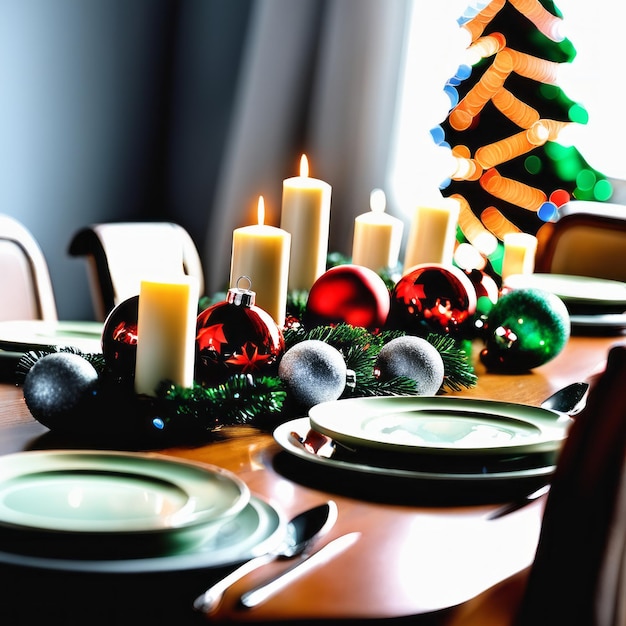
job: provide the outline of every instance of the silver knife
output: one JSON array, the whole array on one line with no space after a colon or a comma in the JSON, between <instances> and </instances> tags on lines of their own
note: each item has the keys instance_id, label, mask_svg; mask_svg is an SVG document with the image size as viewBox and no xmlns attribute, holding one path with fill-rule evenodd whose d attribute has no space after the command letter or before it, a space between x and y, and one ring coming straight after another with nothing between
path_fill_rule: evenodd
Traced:
<instances>
[{"instance_id":1,"label":"silver knife","mask_svg":"<svg viewBox=\"0 0 626 626\"><path fill-rule=\"evenodd\" d=\"M489 514L487 519L491 520L500 518L520 509L538 499L549 491L550 485L547 484L515 501L503 505Z\"/></svg>"},{"instance_id":2,"label":"silver knife","mask_svg":"<svg viewBox=\"0 0 626 626\"><path fill-rule=\"evenodd\" d=\"M331 559L354 544L361 537L361 532L353 532L337 538L331 541L315 552L306 554L294 564L276 576L256 587L246 592L241 596L240 603L247 608L252 608L262 603L298 577L311 569Z\"/></svg>"}]
</instances>

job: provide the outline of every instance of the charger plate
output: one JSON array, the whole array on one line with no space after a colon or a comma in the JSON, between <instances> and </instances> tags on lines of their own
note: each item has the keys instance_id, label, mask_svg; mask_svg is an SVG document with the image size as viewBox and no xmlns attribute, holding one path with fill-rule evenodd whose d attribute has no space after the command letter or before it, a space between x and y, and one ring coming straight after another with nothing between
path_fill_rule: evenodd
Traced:
<instances>
[{"instance_id":1,"label":"charger plate","mask_svg":"<svg viewBox=\"0 0 626 626\"><path fill-rule=\"evenodd\" d=\"M410 484L428 486L445 485L463 489L478 488L508 487L517 483L543 483L549 479L555 470L555 465L548 464L506 471L492 471L460 472L440 470L436 471L428 471L349 461L347 455L340 459L315 454L297 443L293 435L305 440L310 428L310 422L307 417L291 420L280 425L275 429L273 435L275 440L282 449L291 455L307 462L321 466L329 470L336 470L350 474L373 478L407 479Z\"/></svg>"},{"instance_id":2,"label":"charger plate","mask_svg":"<svg viewBox=\"0 0 626 626\"><path fill-rule=\"evenodd\" d=\"M164 533L201 526L233 516L242 511L250 497L248 486L232 473L222 468L179 460L157 454L67 450L21 452L0 457L0 527L12 532L110 536Z\"/></svg>"},{"instance_id":3,"label":"charger plate","mask_svg":"<svg viewBox=\"0 0 626 626\"><path fill-rule=\"evenodd\" d=\"M150 555L137 558L88 558L68 558L64 555L52 554L35 550L29 542L3 541L3 532L0 528L0 564L56 571L108 574L144 574L195 570L233 566L275 549L284 537L286 525L284 518L273 506L252 495L249 502L239 514L221 524L216 532L207 533L202 526L186 531L187 541L154 551Z\"/></svg>"},{"instance_id":4,"label":"charger plate","mask_svg":"<svg viewBox=\"0 0 626 626\"><path fill-rule=\"evenodd\" d=\"M447 396L377 396L325 402L312 407L309 412L311 428L343 444L358 448L372 448L390 452L429 455L480 456L515 456L558 451L567 432L567 422L559 421L554 412L536 407L512 403Z\"/></svg>"},{"instance_id":5,"label":"charger plate","mask_svg":"<svg viewBox=\"0 0 626 626\"><path fill-rule=\"evenodd\" d=\"M77 321L65 321L17 320L0 322L0 349L25 352L31 350L38 350L50 347L72 347L86 353L98 353L102 352L101 342L103 326L101 322Z\"/></svg>"},{"instance_id":6,"label":"charger plate","mask_svg":"<svg viewBox=\"0 0 626 626\"><path fill-rule=\"evenodd\" d=\"M542 273L534 273L530 274L518 274L507 277L503 286L510 289L529 288L537 288L557 295L569 307L586 307L595 309L626 310L626 283L619 281L582 276Z\"/></svg>"}]
</instances>

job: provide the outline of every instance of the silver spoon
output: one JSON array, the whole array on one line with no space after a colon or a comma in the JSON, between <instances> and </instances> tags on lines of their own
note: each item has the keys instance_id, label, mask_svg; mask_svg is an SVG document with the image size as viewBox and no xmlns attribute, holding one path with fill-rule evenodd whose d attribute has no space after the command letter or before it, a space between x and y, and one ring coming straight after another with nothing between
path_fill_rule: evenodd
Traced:
<instances>
[{"instance_id":1,"label":"silver spoon","mask_svg":"<svg viewBox=\"0 0 626 626\"><path fill-rule=\"evenodd\" d=\"M285 539L274 551L249 560L210 587L203 593L196 598L193 604L194 609L206 613L210 613L216 610L226 590L233 584L254 570L277 559L291 559L301 554L319 537L333 526L337 518L337 506L333 500L298 514L287 523Z\"/></svg>"},{"instance_id":2,"label":"silver spoon","mask_svg":"<svg viewBox=\"0 0 626 626\"><path fill-rule=\"evenodd\" d=\"M571 417L581 411L585 404L585 398L590 384L586 382L575 382L559 390L544 400L541 404L541 408L551 410L559 414Z\"/></svg>"}]
</instances>

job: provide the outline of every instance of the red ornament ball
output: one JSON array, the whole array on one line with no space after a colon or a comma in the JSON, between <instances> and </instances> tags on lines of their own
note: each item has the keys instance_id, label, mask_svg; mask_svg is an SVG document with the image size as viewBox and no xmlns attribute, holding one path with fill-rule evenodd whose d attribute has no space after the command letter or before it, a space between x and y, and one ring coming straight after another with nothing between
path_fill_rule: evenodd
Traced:
<instances>
[{"instance_id":1,"label":"red ornament ball","mask_svg":"<svg viewBox=\"0 0 626 626\"><path fill-rule=\"evenodd\" d=\"M137 345L137 328L139 295L136 295L120 303L109 313L104 323L102 337L102 349L106 364L117 377L126 380L134 380Z\"/></svg>"},{"instance_id":2,"label":"red ornament ball","mask_svg":"<svg viewBox=\"0 0 626 626\"><path fill-rule=\"evenodd\" d=\"M398 281L392 291L390 310L387 327L403 331L413 335L424 336L431 332L461 336L471 330L477 302L476 291L471 281L463 271L456 267L439 264L422 264L415 267Z\"/></svg>"},{"instance_id":3,"label":"red ornament ball","mask_svg":"<svg viewBox=\"0 0 626 626\"><path fill-rule=\"evenodd\" d=\"M389 291L383 279L374 271L366 267L352 264L346 264L333 267L320 276L310 289L303 321L306 328L344 323L357 327L363 327L373 331L384 326L389 310L390 304Z\"/></svg>"},{"instance_id":4,"label":"red ornament ball","mask_svg":"<svg viewBox=\"0 0 626 626\"><path fill-rule=\"evenodd\" d=\"M195 375L197 381L206 385L216 385L225 381L231 376L237 374L270 374L277 366L277 361L284 351L284 336L269 313L254 305L255 292L237 288L228 290L227 299L209 307L198 316L196 330L196 352Z\"/></svg>"}]
</instances>

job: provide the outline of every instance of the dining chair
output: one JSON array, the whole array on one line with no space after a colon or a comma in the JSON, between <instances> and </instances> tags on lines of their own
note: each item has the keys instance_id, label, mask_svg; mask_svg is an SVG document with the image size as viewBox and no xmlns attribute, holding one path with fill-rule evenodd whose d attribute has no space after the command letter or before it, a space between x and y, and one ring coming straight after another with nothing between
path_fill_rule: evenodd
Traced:
<instances>
[{"instance_id":1,"label":"dining chair","mask_svg":"<svg viewBox=\"0 0 626 626\"><path fill-rule=\"evenodd\" d=\"M21 320L39 320L54 321L58 319L56 302L47 262L38 243L30 231L20 222L14 218L5 214L0 214L0 321Z\"/></svg>"},{"instance_id":2,"label":"dining chair","mask_svg":"<svg viewBox=\"0 0 626 626\"><path fill-rule=\"evenodd\" d=\"M559 208L559 218L554 222L546 222L537 232L538 243L535 264L535 272L587 276L598 278L626 281L626 205L588 201L571 201Z\"/></svg>"},{"instance_id":3,"label":"dining chair","mask_svg":"<svg viewBox=\"0 0 626 626\"><path fill-rule=\"evenodd\" d=\"M560 452L545 507L536 555L529 567L453 610L446 626L590 626L623 626L626 621L626 396L622 391L626 377L626 344L614 346L609 352L605 370L592 384L586 407L576 417Z\"/></svg>"},{"instance_id":4,"label":"dining chair","mask_svg":"<svg viewBox=\"0 0 626 626\"><path fill-rule=\"evenodd\" d=\"M88 275L95 315L99 321L104 321L111 310L125 300L139 293L140 283L143 278L173 276L185 274L197 277L202 295L204 287L204 275L197 247L188 232L180 225L170 222L114 222L93 224L81 229L72 237L68 252L73 256L82 256L86 258Z\"/></svg>"}]
</instances>

